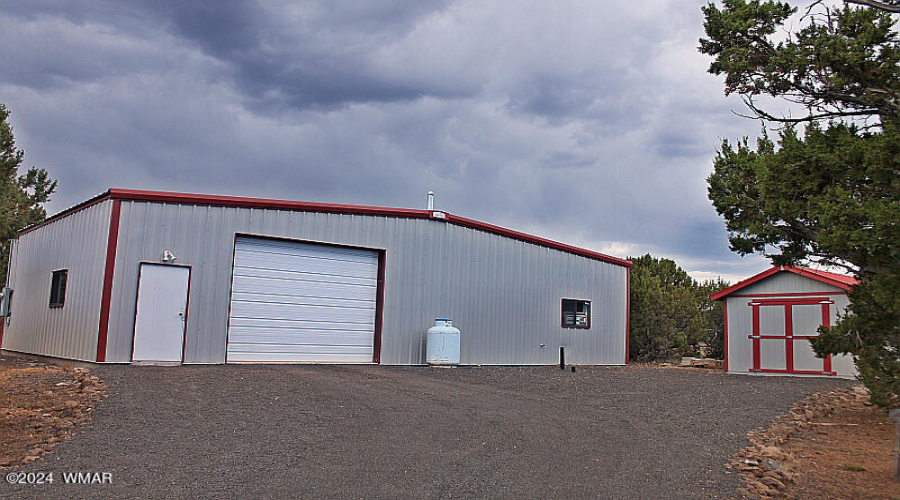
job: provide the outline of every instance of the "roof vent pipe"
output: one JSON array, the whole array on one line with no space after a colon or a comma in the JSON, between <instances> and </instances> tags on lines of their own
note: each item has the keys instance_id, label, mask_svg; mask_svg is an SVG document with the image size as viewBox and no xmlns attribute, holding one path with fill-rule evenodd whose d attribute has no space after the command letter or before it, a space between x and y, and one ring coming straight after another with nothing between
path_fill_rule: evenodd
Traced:
<instances>
[{"instance_id":1,"label":"roof vent pipe","mask_svg":"<svg viewBox=\"0 0 900 500\"><path fill-rule=\"evenodd\" d=\"M430 190L427 195L427 210L433 210L434 208L434 193Z\"/></svg>"}]
</instances>

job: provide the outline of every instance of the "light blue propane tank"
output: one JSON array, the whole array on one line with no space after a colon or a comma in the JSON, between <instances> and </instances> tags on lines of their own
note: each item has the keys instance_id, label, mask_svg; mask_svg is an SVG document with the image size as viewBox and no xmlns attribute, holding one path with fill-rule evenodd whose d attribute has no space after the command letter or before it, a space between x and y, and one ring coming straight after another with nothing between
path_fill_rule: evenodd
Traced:
<instances>
[{"instance_id":1,"label":"light blue propane tank","mask_svg":"<svg viewBox=\"0 0 900 500\"><path fill-rule=\"evenodd\" d=\"M433 326L427 330L426 355L426 361L429 365L444 366L458 365L460 361L460 330L452 326L452 319L442 318L436 318Z\"/></svg>"}]
</instances>

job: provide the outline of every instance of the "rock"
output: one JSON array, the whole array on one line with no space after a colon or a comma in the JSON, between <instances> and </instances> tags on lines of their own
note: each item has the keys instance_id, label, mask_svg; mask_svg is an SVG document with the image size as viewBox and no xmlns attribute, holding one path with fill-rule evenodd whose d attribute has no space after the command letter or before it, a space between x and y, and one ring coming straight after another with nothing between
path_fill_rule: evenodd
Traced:
<instances>
[{"instance_id":1,"label":"rock","mask_svg":"<svg viewBox=\"0 0 900 500\"><path fill-rule=\"evenodd\" d=\"M788 457L785 451L781 448L774 446L768 446L760 450L760 454L764 457L769 458L773 460L779 461L783 461Z\"/></svg>"},{"instance_id":2,"label":"rock","mask_svg":"<svg viewBox=\"0 0 900 500\"><path fill-rule=\"evenodd\" d=\"M78 402L73 400L68 400L64 402L64 407L67 409L71 409L76 408L80 406Z\"/></svg>"},{"instance_id":3,"label":"rock","mask_svg":"<svg viewBox=\"0 0 900 500\"><path fill-rule=\"evenodd\" d=\"M762 498L771 497L777 493L767 486L760 483L756 483L750 487L751 493L753 493L752 497L753 496L757 498Z\"/></svg>"},{"instance_id":4,"label":"rock","mask_svg":"<svg viewBox=\"0 0 900 500\"><path fill-rule=\"evenodd\" d=\"M786 484L793 483L794 476L793 474L782 469L777 471L774 476Z\"/></svg>"},{"instance_id":5,"label":"rock","mask_svg":"<svg viewBox=\"0 0 900 500\"><path fill-rule=\"evenodd\" d=\"M772 471L777 471L781 469L783 465L783 462L775 460L768 458L763 460L761 465L766 469Z\"/></svg>"},{"instance_id":6,"label":"rock","mask_svg":"<svg viewBox=\"0 0 900 500\"><path fill-rule=\"evenodd\" d=\"M777 491L782 491L786 489L785 484L780 481L776 479L771 477L767 477L762 480L763 484Z\"/></svg>"}]
</instances>

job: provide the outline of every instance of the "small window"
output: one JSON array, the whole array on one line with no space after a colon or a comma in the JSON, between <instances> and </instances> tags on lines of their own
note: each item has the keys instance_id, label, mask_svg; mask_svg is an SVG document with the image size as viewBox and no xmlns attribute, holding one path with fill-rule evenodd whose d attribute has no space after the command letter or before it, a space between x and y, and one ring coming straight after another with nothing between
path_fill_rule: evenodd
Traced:
<instances>
[{"instance_id":1,"label":"small window","mask_svg":"<svg viewBox=\"0 0 900 500\"><path fill-rule=\"evenodd\" d=\"M65 301L67 277L68 270L60 270L52 272L52 277L49 306L52 307L63 307Z\"/></svg>"},{"instance_id":2,"label":"small window","mask_svg":"<svg viewBox=\"0 0 900 500\"><path fill-rule=\"evenodd\" d=\"M562 299L562 327L567 328L581 328L586 329L590 328L591 322L590 305L590 301L571 299Z\"/></svg>"},{"instance_id":3,"label":"small window","mask_svg":"<svg viewBox=\"0 0 900 500\"><path fill-rule=\"evenodd\" d=\"M12 288L4 287L2 294L2 302L0 302L0 317L11 318L12 312L12 303L14 292Z\"/></svg>"}]
</instances>

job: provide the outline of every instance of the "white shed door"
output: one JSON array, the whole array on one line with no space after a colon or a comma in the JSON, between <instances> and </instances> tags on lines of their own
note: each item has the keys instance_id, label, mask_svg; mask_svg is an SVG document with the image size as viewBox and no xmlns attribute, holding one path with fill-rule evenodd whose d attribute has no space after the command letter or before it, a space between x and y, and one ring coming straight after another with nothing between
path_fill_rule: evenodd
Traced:
<instances>
[{"instance_id":1,"label":"white shed door","mask_svg":"<svg viewBox=\"0 0 900 500\"><path fill-rule=\"evenodd\" d=\"M378 254L374 251L305 243L245 237L238 237L236 241L227 348L227 362L296 362L367 363L373 361L378 270Z\"/></svg>"},{"instance_id":2,"label":"white shed door","mask_svg":"<svg viewBox=\"0 0 900 500\"><path fill-rule=\"evenodd\" d=\"M134 333L132 361L137 362L181 362L183 355L183 344L187 311L188 292L190 272L188 267L141 263L140 269Z\"/></svg>"}]
</instances>

